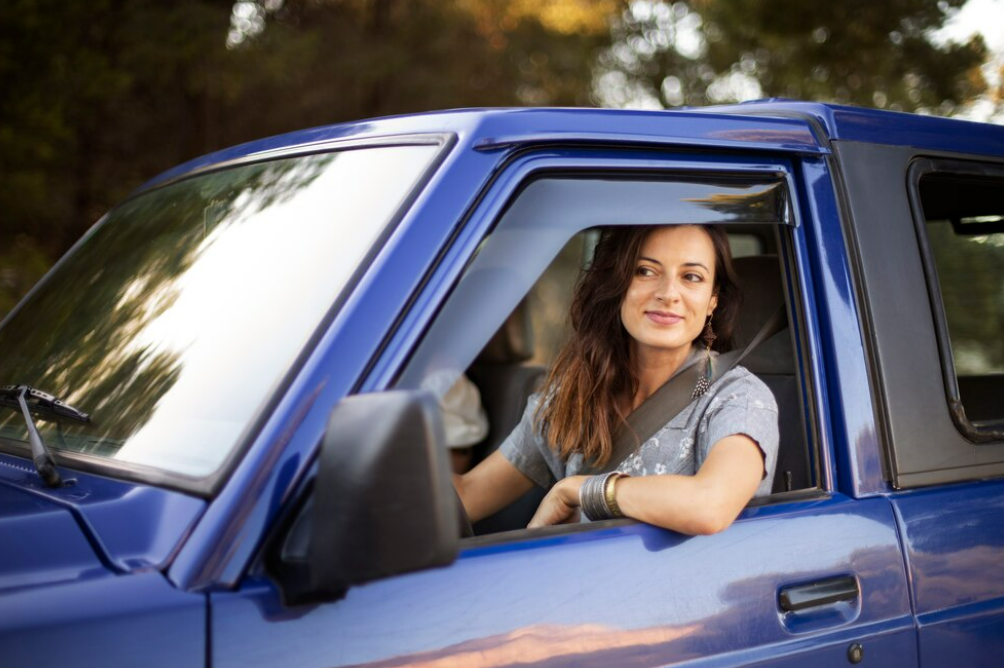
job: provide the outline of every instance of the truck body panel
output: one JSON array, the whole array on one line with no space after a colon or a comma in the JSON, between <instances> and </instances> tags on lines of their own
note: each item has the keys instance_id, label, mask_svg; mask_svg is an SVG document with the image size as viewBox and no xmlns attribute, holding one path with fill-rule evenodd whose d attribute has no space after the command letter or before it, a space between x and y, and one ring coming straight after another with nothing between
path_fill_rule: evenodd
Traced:
<instances>
[{"instance_id":1,"label":"truck body panel","mask_svg":"<svg viewBox=\"0 0 1004 668\"><path fill-rule=\"evenodd\" d=\"M344 600L306 609L292 621L267 583L250 584L239 592L212 594L215 666L240 666L258 661L306 667L418 665L506 665L511 661L534 666L604 663L608 665L660 666L702 657L722 666L745 665L753 655L761 665L785 665L785 661L823 661L838 645L837 655L846 663L844 639L856 638L866 645L869 657L895 657L898 665L916 665L914 628L895 521L888 504L883 498L862 503L843 498L821 498L755 509L722 534L689 538L640 524L466 549L453 565L353 589ZM786 585L816 581L843 574L855 576L868 599L827 609L778 614L777 595Z\"/></svg>"}]
</instances>

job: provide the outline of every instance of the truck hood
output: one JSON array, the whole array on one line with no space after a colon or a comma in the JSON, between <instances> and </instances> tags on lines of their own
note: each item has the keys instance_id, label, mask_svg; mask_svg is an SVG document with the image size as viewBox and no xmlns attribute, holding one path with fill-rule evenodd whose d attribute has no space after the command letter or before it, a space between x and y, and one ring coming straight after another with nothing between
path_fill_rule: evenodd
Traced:
<instances>
[{"instance_id":1,"label":"truck hood","mask_svg":"<svg viewBox=\"0 0 1004 668\"><path fill-rule=\"evenodd\" d=\"M48 500L0 483L0 549L0 592L60 581L86 579L110 574L95 553L70 511Z\"/></svg>"},{"instance_id":2,"label":"truck hood","mask_svg":"<svg viewBox=\"0 0 1004 668\"><path fill-rule=\"evenodd\" d=\"M0 453L0 592L56 582L96 578L127 572L164 568L205 507L205 501L176 492L68 471L60 470L64 480L71 479L74 483L57 489L46 488L28 461Z\"/></svg>"}]
</instances>

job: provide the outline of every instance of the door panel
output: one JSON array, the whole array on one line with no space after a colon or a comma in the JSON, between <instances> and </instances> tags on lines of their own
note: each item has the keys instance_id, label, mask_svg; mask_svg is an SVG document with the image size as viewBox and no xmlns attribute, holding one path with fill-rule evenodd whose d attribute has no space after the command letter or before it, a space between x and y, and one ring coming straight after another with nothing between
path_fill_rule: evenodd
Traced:
<instances>
[{"instance_id":1,"label":"door panel","mask_svg":"<svg viewBox=\"0 0 1004 668\"><path fill-rule=\"evenodd\" d=\"M861 642L869 659L901 666L916 665L916 647L903 566L892 512L886 500L855 501L839 496L750 509L727 531L712 536L690 537L640 524L558 531L535 538L466 549L454 565L353 588L342 601L283 610L270 582L248 582L240 592L212 594L213 661L215 666L496 666L516 664L530 666L601 665L658 666L717 656L713 665L794 665L808 660L821 665L847 665L847 646ZM862 596L782 615L778 602L779 590L792 584L811 583L843 575L857 578Z\"/></svg>"},{"instance_id":2,"label":"door panel","mask_svg":"<svg viewBox=\"0 0 1004 668\"><path fill-rule=\"evenodd\" d=\"M901 495L893 501L903 524L916 602L921 653L924 667L998 666L1004 653L1004 581L997 574L1004 561L1004 481L999 480Z\"/></svg>"}]
</instances>

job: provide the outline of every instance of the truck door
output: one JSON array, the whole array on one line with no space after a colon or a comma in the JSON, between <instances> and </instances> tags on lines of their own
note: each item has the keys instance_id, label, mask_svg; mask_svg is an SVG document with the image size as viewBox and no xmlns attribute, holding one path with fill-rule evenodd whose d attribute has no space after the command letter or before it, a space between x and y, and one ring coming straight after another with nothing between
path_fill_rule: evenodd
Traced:
<instances>
[{"instance_id":1,"label":"truck door","mask_svg":"<svg viewBox=\"0 0 1004 668\"><path fill-rule=\"evenodd\" d=\"M560 339L569 284L588 257L597 226L726 223L735 255L751 255L750 287L785 306L789 325L751 365L779 397L783 453L775 494L753 502L730 528L716 535L691 537L624 519L529 531L521 527L519 511L463 541L454 564L352 587L341 600L284 607L266 566L267 552L237 591L211 594L213 666L452 666L681 665L713 657L715 665L845 665L866 658L874 665L916 666L916 639L894 513L886 498L853 499L837 487L834 453L860 434L848 432L841 405L826 405L826 359L838 352L818 310L837 270L822 276L817 254L824 242L809 217L833 210L832 191L821 161L731 157L620 150L553 149L520 157L493 184L395 329L362 388L448 388L463 371L479 386L492 425L487 444L509 426ZM744 329L751 338L762 317L752 303ZM813 172L817 181L802 186L794 174ZM844 343L843 356L854 358L855 348Z\"/></svg>"},{"instance_id":2,"label":"truck door","mask_svg":"<svg viewBox=\"0 0 1004 668\"><path fill-rule=\"evenodd\" d=\"M865 289L869 292L877 377L886 410L884 424L890 483L899 490L891 496L902 525L918 622L922 666L998 666L1004 646L1004 583L995 575L1004 557L1004 279L1004 163L994 161L905 148L846 142L838 148L846 163L864 167L848 176ZM892 192L878 183L905 184Z\"/></svg>"}]
</instances>

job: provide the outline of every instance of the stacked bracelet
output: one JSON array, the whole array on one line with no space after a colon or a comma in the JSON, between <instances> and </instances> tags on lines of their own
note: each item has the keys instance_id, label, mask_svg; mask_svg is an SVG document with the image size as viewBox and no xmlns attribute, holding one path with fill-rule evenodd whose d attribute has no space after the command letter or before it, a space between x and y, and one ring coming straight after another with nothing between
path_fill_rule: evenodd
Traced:
<instances>
[{"instance_id":1,"label":"stacked bracelet","mask_svg":"<svg viewBox=\"0 0 1004 668\"><path fill-rule=\"evenodd\" d=\"M623 517L616 500L615 488L617 480L626 474L617 473L616 475L610 477L605 481L604 490L604 499L612 517L617 518Z\"/></svg>"},{"instance_id":2,"label":"stacked bracelet","mask_svg":"<svg viewBox=\"0 0 1004 668\"><path fill-rule=\"evenodd\" d=\"M616 480L621 477L627 477L625 474L615 471L609 473L591 476L586 479L580 487L579 492L580 507L587 518L593 521L618 518L623 517L616 501L615 490Z\"/></svg>"}]
</instances>

